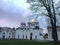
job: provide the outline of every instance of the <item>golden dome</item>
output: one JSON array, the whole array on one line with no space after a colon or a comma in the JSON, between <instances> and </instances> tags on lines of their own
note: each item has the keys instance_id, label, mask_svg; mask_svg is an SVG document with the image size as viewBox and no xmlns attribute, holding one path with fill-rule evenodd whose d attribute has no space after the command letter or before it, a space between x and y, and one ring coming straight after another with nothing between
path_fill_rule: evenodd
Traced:
<instances>
[{"instance_id":1,"label":"golden dome","mask_svg":"<svg viewBox=\"0 0 60 45\"><path fill-rule=\"evenodd\" d=\"M36 20L34 19L32 19L31 22L36 22Z\"/></svg>"}]
</instances>

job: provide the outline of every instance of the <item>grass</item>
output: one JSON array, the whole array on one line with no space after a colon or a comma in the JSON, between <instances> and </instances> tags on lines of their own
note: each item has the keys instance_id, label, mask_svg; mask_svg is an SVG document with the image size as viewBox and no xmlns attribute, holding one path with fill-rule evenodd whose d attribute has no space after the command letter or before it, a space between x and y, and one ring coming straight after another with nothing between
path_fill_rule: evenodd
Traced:
<instances>
[{"instance_id":1,"label":"grass","mask_svg":"<svg viewBox=\"0 0 60 45\"><path fill-rule=\"evenodd\" d=\"M53 45L53 43L51 42L41 42L33 41L29 40L31 41L27 40L0 40L0 45ZM60 45L60 43L58 44Z\"/></svg>"}]
</instances>

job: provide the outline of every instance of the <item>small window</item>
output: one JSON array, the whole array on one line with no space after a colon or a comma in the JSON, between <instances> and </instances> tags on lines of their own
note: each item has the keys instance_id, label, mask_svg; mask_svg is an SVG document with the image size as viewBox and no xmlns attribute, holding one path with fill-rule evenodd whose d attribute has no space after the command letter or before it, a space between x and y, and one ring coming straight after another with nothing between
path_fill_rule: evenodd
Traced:
<instances>
[{"instance_id":1,"label":"small window","mask_svg":"<svg viewBox=\"0 0 60 45\"><path fill-rule=\"evenodd\" d=\"M27 40L27 36L26 34L26 38Z\"/></svg>"},{"instance_id":2,"label":"small window","mask_svg":"<svg viewBox=\"0 0 60 45\"><path fill-rule=\"evenodd\" d=\"M5 34L5 32L2 33Z\"/></svg>"},{"instance_id":3,"label":"small window","mask_svg":"<svg viewBox=\"0 0 60 45\"><path fill-rule=\"evenodd\" d=\"M20 36L18 34L18 40Z\"/></svg>"},{"instance_id":4,"label":"small window","mask_svg":"<svg viewBox=\"0 0 60 45\"><path fill-rule=\"evenodd\" d=\"M23 38L24 40L24 36L23 34Z\"/></svg>"},{"instance_id":5,"label":"small window","mask_svg":"<svg viewBox=\"0 0 60 45\"><path fill-rule=\"evenodd\" d=\"M36 27L34 28L39 30L39 26L34 26Z\"/></svg>"},{"instance_id":6,"label":"small window","mask_svg":"<svg viewBox=\"0 0 60 45\"><path fill-rule=\"evenodd\" d=\"M32 36L32 33L29 34Z\"/></svg>"},{"instance_id":7,"label":"small window","mask_svg":"<svg viewBox=\"0 0 60 45\"><path fill-rule=\"evenodd\" d=\"M42 36L41 32L40 35L41 36Z\"/></svg>"}]
</instances>

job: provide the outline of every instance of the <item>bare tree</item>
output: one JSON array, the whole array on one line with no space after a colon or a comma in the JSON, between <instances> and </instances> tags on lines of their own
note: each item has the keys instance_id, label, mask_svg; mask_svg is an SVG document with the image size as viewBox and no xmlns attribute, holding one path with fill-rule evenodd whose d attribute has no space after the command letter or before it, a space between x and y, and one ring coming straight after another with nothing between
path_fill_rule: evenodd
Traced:
<instances>
[{"instance_id":1,"label":"bare tree","mask_svg":"<svg viewBox=\"0 0 60 45\"><path fill-rule=\"evenodd\" d=\"M54 45L58 45L58 37L57 32L56 23L57 19L56 21L56 16L55 11L54 4L53 0L39 0L40 4L41 2L46 9L48 14L49 15L45 15L48 16L50 19L50 21L52 29L52 36L54 40L53 43L54 41Z\"/></svg>"}]
</instances>

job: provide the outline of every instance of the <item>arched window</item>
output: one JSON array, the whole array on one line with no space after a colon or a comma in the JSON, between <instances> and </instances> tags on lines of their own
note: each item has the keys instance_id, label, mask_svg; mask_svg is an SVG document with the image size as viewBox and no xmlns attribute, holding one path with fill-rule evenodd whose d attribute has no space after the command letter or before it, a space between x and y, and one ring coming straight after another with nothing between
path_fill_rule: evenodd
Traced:
<instances>
[{"instance_id":1,"label":"arched window","mask_svg":"<svg viewBox=\"0 0 60 45\"><path fill-rule=\"evenodd\" d=\"M24 36L23 34L23 38L24 40Z\"/></svg>"},{"instance_id":2,"label":"arched window","mask_svg":"<svg viewBox=\"0 0 60 45\"><path fill-rule=\"evenodd\" d=\"M41 32L39 35L42 36Z\"/></svg>"},{"instance_id":3,"label":"arched window","mask_svg":"<svg viewBox=\"0 0 60 45\"><path fill-rule=\"evenodd\" d=\"M37 39L37 35L36 34L35 39Z\"/></svg>"},{"instance_id":4,"label":"arched window","mask_svg":"<svg viewBox=\"0 0 60 45\"><path fill-rule=\"evenodd\" d=\"M27 40L27 36L26 34L26 38Z\"/></svg>"},{"instance_id":5,"label":"arched window","mask_svg":"<svg viewBox=\"0 0 60 45\"><path fill-rule=\"evenodd\" d=\"M2 33L5 34L5 32Z\"/></svg>"},{"instance_id":6,"label":"arched window","mask_svg":"<svg viewBox=\"0 0 60 45\"><path fill-rule=\"evenodd\" d=\"M34 28L39 30L39 26L34 26L36 27Z\"/></svg>"},{"instance_id":7,"label":"arched window","mask_svg":"<svg viewBox=\"0 0 60 45\"><path fill-rule=\"evenodd\" d=\"M5 32L3 32L3 36L2 34L3 39L5 39Z\"/></svg>"},{"instance_id":8,"label":"arched window","mask_svg":"<svg viewBox=\"0 0 60 45\"><path fill-rule=\"evenodd\" d=\"M20 38L19 34L18 36L18 40Z\"/></svg>"},{"instance_id":9,"label":"arched window","mask_svg":"<svg viewBox=\"0 0 60 45\"><path fill-rule=\"evenodd\" d=\"M32 33L29 34L32 36Z\"/></svg>"}]
</instances>

